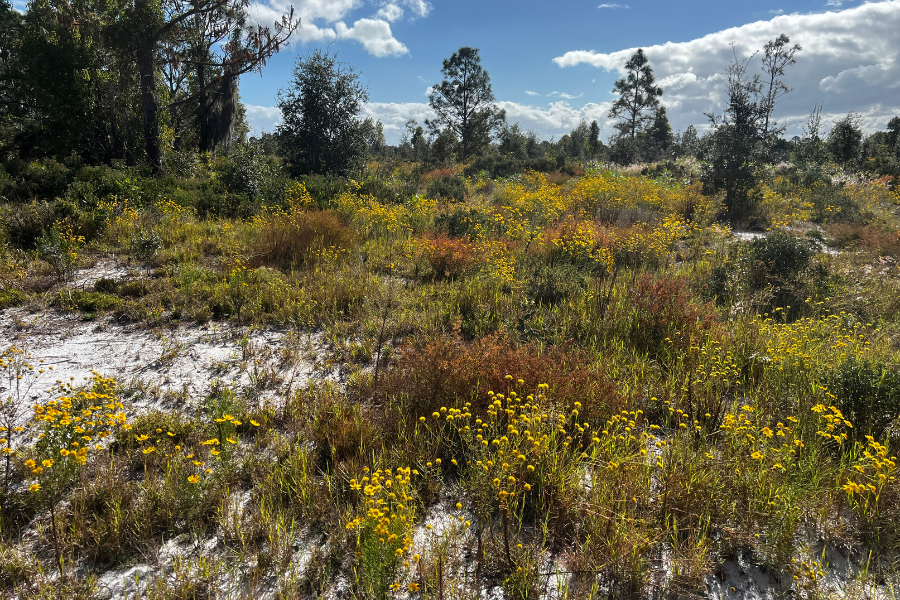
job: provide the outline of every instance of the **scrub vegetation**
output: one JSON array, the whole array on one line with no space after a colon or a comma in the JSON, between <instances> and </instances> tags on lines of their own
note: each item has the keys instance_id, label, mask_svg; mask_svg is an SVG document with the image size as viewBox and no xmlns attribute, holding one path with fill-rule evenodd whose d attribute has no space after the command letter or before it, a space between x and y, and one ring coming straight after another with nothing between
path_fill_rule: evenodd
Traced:
<instances>
[{"instance_id":1,"label":"scrub vegetation","mask_svg":"<svg viewBox=\"0 0 900 600\"><path fill-rule=\"evenodd\" d=\"M886 180L847 175L837 169L808 186L795 168L780 168L761 187L756 217L771 229L752 241L740 242L720 220L722 199L666 171L650 174L588 165L581 175L529 172L503 179L463 177L456 168L427 171L372 162L363 180L291 180L275 203L252 206L248 215L211 211L189 182L162 182L104 169L72 171L65 196L7 205L4 212L3 297L9 311L71 310L86 319L130 320L161 329L220 321L240 330L271 327L325 335L329 363L344 365L344 383L313 383L265 404L225 388L188 401L193 408L171 412L135 408L140 392L99 373L82 387L64 383L35 401L28 393L32 381L54 377L52 369L28 358L27 344L4 347L2 582L19 597L90 597L103 573L147 561L169 539L217 540L201 564L178 560L144 584L141 594L156 598L228 596L237 587L289 597L344 591L356 597L468 597L498 585L508 597L587 597L688 596L702 594L718 564L742 555L782 576L783 587L807 598L825 592L828 565L815 559L828 544L862 556L860 581L871 586L894 577L900 498L896 477L898 288L896 208L900 200ZM132 276L72 287L72 275L109 256L132 267ZM128 182L90 203L71 199L89 174ZM434 182L451 180L463 193L460 199L425 195ZM46 232L28 249L26 229ZM421 192L398 201L405 189Z\"/></svg>"},{"instance_id":2,"label":"scrub vegetation","mask_svg":"<svg viewBox=\"0 0 900 600\"><path fill-rule=\"evenodd\" d=\"M741 598L746 570L766 575L767 597L893 597L900 583L900 117L865 137L854 114L836 122L827 136L814 108L801 138L782 140L774 105L800 49L785 34L764 46L763 80L737 55L725 79L726 106L702 137L694 127L673 135L648 58L638 51L627 63L613 114L622 120L607 146L585 121L554 143L509 124L496 103L477 48L461 48L443 63L444 81L431 89L435 120L408 123L397 147L386 144L382 124L358 118L368 94L355 73L326 50L298 59L292 81L279 97L284 118L276 133L248 139L237 79L277 53L299 24L291 12L271 29L248 27L247 2L30 3L25 15L0 1L0 596L12 598ZM156 362L179 361L178 333L208 327L242 339L239 378L249 386L214 381L199 393L132 380L119 365L99 365L83 382L57 376L62 360L34 358L27 322L115 322L158 332L166 349ZM279 359L286 368L316 349L314 376L281 387ZM267 345L265 334L284 332L285 345ZM148 390L167 388L165 402L150 402ZM211 369L224 375L238 361L220 360Z\"/></svg>"}]
</instances>

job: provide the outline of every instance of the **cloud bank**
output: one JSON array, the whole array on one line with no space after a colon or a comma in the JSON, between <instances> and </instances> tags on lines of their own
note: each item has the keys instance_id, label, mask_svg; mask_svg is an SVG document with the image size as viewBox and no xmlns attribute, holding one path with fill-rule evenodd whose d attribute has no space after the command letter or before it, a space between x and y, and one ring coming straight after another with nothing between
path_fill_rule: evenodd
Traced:
<instances>
[{"instance_id":1,"label":"cloud bank","mask_svg":"<svg viewBox=\"0 0 900 600\"><path fill-rule=\"evenodd\" d=\"M797 65L788 68L785 81L794 91L780 99L775 114L795 132L813 104L822 102L832 121L852 110L861 113L865 127L870 130L883 129L889 117L900 114L900 19L900 0L868 3L843 10L812 14L779 15L774 18L720 31L686 42L658 44L644 48L660 84L664 89L663 103L668 107L673 126L683 128L689 124L704 124L708 122L703 112L721 111L724 99L724 72L734 56L730 44L734 43L738 57L745 57L761 49L766 42L782 33L789 35L792 43L798 43L804 48L797 56ZM637 48L630 48L603 54L592 50L573 50L553 59L561 68L587 65L623 74L624 64ZM758 56L752 68L759 69Z\"/></svg>"},{"instance_id":2,"label":"cloud bank","mask_svg":"<svg viewBox=\"0 0 900 600\"><path fill-rule=\"evenodd\" d=\"M860 114L865 131L883 130L890 117L900 115L900 34L900 0L866 3L835 12L784 15L709 34L691 41L644 47L660 84L664 89L663 103L667 106L673 128L682 130L692 124L704 129L708 122L705 112L721 112L724 103L725 71L733 56L730 45L733 41L739 58L750 54L783 32L803 47L796 65L788 68L786 83L795 90L780 99L775 116L788 126L788 135L797 134L812 105L822 101L827 114L826 125L852 111ZM525 94L535 100L536 104L499 101L510 122L519 122L524 129L533 129L543 138L559 137L576 126L581 119L599 121L604 139L612 133L612 122L607 118L610 102L575 104L579 96L558 92L550 93L547 104L540 103L539 94L528 89ZM433 114L426 103L369 102L363 114L383 121L388 143L398 143L405 122L412 117L421 123ZM384 55L406 51L399 41L392 42L387 22L365 18L352 27L334 25L334 35L355 36L372 54ZM577 50L552 59L560 67L590 66L621 74L625 63L637 48L630 48L611 53ZM278 119L277 109L248 105L248 118L255 131L271 131ZM426 14L429 5L412 0L401 3L382 4L382 8L395 5L414 15ZM338 0L321 5L333 16L341 11L336 6L351 7L354 0Z\"/></svg>"},{"instance_id":3,"label":"cloud bank","mask_svg":"<svg viewBox=\"0 0 900 600\"><path fill-rule=\"evenodd\" d=\"M346 23L350 13L364 6L362 0L301 0L297 2L290 0L262 0L251 4L250 13L259 24L266 25L279 21L283 15L289 14L293 5L294 16L301 18L301 25L291 38L302 43L342 40L351 40L360 43L366 51L377 57L396 56L408 53L408 48L393 36L390 24L400 20L409 12L410 18L427 17L432 6L423 0L404 0L385 3L372 17L356 19L350 27Z\"/></svg>"}]
</instances>

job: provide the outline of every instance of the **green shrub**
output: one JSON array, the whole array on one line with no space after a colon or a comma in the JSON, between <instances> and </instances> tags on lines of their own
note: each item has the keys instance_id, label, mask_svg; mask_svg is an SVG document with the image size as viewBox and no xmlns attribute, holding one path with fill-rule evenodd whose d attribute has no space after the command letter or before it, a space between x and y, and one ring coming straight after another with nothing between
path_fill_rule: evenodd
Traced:
<instances>
[{"instance_id":1,"label":"green shrub","mask_svg":"<svg viewBox=\"0 0 900 600\"><path fill-rule=\"evenodd\" d=\"M37 199L43 199L47 200L64 195L66 189L73 177L72 171L63 164L51 158L31 162L19 161L8 162L5 167L10 177L0 181L0 195L10 200L19 201Z\"/></svg>"},{"instance_id":2,"label":"green shrub","mask_svg":"<svg viewBox=\"0 0 900 600\"><path fill-rule=\"evenodd\" d=\"M119 306L121 300L113 296L94 291L76 290L60 290L57 294L52 303L58 307L89 313L103 312L115 309Z\"/></svg>"},{"instance_id":3,"label":"green shrub","mask_svg":"<svg viewBox=\"0 0 900 600\"><path fill-rule=\"evenodd\" d=\"M817 223L824 223L853 222L858 221L860 217L859 207L854 203L848 194L839 187L816 181L811 187L807 199L812 205L812 220Z\"/></svg>"},{"instance_id":4,"label":"green shrub","mask_svg":"<svg viewBox=\"0 0 900 600\"><path fill-rule=\"evenodd\" d=\"M871 435L880 440L884 433L900 415L900 373L884 364L851 357L840 365L828 383L829 390L836 395L840 410L854 425L852 434L858 440L862 441L866 435Z\"/></svg>"},{"instance_id":5,"label":"green shrub","mask_svg":"<svg viewBox=\"0 0 900 600\"><path fill-rule=\"evenodd\" d=\"M370 175L362 180L359 184L358 194L372 196L378 200L381 204L400 204L409 200L415 193L415 187L412 182L388 179L374 175Z\"/></svg>"},{"instance_id":6,"label":"green shrub","mask_svg":"<svg viewBox=\"0 0 900 600\"><path fill-rule=\"evenodd\" d=\"M490 218L486 215L474 209L467 209L458 208L450 212L436 215L434 221L434 226L437 231L441 232L445 232L452 237L467 237L471 238L479 236L488 230L492 223Z\"/></svg>"},{"instance_id":7,"label":"green shrub","mask_svg":"<svg viewBox=\"0 0 900 600\"><path fill-rule=\"evenodd\" d=\"M792 236L780 233L774 233L765 237L759 238L751 242L748 259L750 264L750 274L752 288L757 290L765 288L769 285L780 286L794 279L802 273L807 270L814 254L808 241Z\"/></svg>"},{"instance_id":8,"label":"green shrub","mask_svg":"<svg viewBox=\"0 0 900 600\"><path fill-rule=\"evenodd\" d=\"M820 247L817 240L810 238L800 238L780 233L775 233L766 237L755 239L750 245L746 259L749 291L754 292L765 292L768 296L763 304L770 310L786 310L784 316L789 319L798 318L803 310L804 300L823 291L827 284L827 270L820 263L816 269L812 269L812 259Z\"/></svg>"},{"instance_id":9,"label":"green shrub","mask_svg":"<svg viewBox=\"0 0 900 600\"><path fill-rule=\"evenodd\" d=\"M348 182L345 178L333 175L321 175L312 174L302 176L297 180L305 185L306 189L312 197L316 205L321 208L325 208L329 206L333 198L339 195L348 189Z\"/></svg>"},{"instance_id":10,"label":"green shrub","mask_svg":"<svg viewBox=\"0 0 900 600\"><path fill-rule=\"evenodd\" d=\"M552 306L570 297L577 291L586 287L586 279L584 275L576 266L569 264L561 264L552 266L543 266L530 278L526 287L526 292L529 298L539 305Z\"/></svg>"},{"instance_id":11,"label":"green shrub","mask_svg":"<svg viewBox=\"0 0 900 600\"><path fill-rule=\"evenodd\" d=\"M7 290L0 289L0 310L15 306L18 306L25 302L26 296L23 292L11 289Z\"/></svg>"},{"instance_id":12,"label":"green shrub","mask_svg":"<svg viewBox=\"0 0 900 600\"><path fill-rule=\"evenodd\" d=\"M466 197L467 192L465 183L462 179L449 175L444 175L441 179L432 181L428 186L426 190L426 196L429 198L449 200L463 201Z\"/></svg>"},{"instance_id":13,"label":"green shrub","mask_svg":"<svg viewBox=\"0 0 900 600\"><path fill-rule=\"evenodd\" d=\"M56 212L51 204L47 202L33 202L29 204L20 204L5 208L2 214L2 226L5 231L7 240L12 247L27 250L33 250L37 248L38 240L44 231L50 229L56 220Z\"/></svg>"}]
</instances>

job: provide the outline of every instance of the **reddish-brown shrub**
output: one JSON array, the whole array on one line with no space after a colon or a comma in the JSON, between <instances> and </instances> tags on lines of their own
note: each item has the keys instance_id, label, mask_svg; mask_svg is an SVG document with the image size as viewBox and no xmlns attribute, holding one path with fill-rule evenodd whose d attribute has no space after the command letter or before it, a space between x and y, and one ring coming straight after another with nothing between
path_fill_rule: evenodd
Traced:
<instances>
[{"instance_id":1,"label":"reddish-brown shrub","mask_svg":"<svg viewBox=\"0 0 900 600\"><path fill-rule=\"evenodd\" d=\"M451 167L443 168L434 169L423 174L421 178L421 182L426 183L433 181L439 181L445 177L455 177L457 170Z\"/></svg>"},{"instance_id":2,"label":"reddish-brown shrub","mask_svg":"<svg viewBox=\"0 0 900 600\"><path fill-rule=\"evenodd\" d=\"M391 396L401 399L405 409L401 419L409 423L441 409L471 402L474 410L482 414L488 403L487 391L505 392L516 390L524 394L533 392L540 383L548 384L550 401L570 406L575 400L582 403L581 415L587 420L600 420L623 408L623 401L596 363L595 357L584 349L569 347L556 347L543 351L536 344L518 345L500 336L487 336L467 345L458 334L441 336L424 344L409 345L401 349L401 358L380 382L379 396ZM519 386L517 379L523 379L526 384ZM506 380L506 375L513 375L513 381ZM374 390L359 390L368 394Z\"/></svg>"},{"instance_id":3,"label":"reddish-brown shrub","mask_svg":"<svg viewBox=\"0 0 900 600\"><path fill-rule=\"evenodd\" d=\"M439 278L455 278L469 272L474 266L477 260L477 256L472 245L465 240L454 238L442 234L425 241L423 245L427 259L433 270L435 276Z\"/></svg>"},{"instance_id":4,"label":"reddish-brown shrub","mask_svg":"<svg viewBox=\"0 0 900 600\"><path fill-rule=\"evenodd\" d=\"M847 250L858 250L876 253L883 256L888 255L900 258L900 233L884 230L878 226L843 223L837 223L828 226L827 231L832 243L839 248Z\"/></svg>"},{"instance_id":5,"label":"reddish-brown shrub","mask_svg":"<svg viewBox=\"0 0 900 600\"><path fill-rule=\"evenodd\" d=\"M629 321L629 334L636 347L657 357L663 357L672 350L683 352L696 343L705 330L709 329L716 320L714 309L711 305L696 305L692 303L687 281L682 278L661 277L657 279L648 274L638 279L637 283L631 293L632 311Z\"/></svg>"}]
</instances>

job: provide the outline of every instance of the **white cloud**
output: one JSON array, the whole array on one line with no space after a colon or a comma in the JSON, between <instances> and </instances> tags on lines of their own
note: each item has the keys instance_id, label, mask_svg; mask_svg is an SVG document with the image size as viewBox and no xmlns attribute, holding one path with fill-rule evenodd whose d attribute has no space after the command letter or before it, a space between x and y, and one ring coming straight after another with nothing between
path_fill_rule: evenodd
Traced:
<instances>
[{"instance_id":1,"label":"white cloud","mask_svg":"<svg viewBox=\"0 0 900 600\"><path fill-rule=\"evenodd\" d=\"M525 90L524 94L531 96L538 96L541 95L537 93L529 90Z\"/></svg>"},{"instance_id":2,"label":"white cloud","mask_svg":"<svg viewBox=\"0 0 900 600\"><path fill-rule=\"evenodd\" d=\"M424 0L406 0L405 4L413 13L419 17L427 17L432 8L431 4Z\"/></svg>"},{"instance_id":3,"label":"white cloud","mask_svg":"<svg viewBox=\"0 0 900 600\"><path fill-rule=\"evenodd\" d=\"M569 132L577 126L582 119L588 121L597 120L601 127L601 131L611 132L611 123L607 123L607 116L611 103L588 103L580 107L573 107L566 101L551 102L545 107L536 106L504 101L499 101L498 106L506 111L508 122L512 123L519 122L523 129L534 129L541 137L548 138L552 136L558 137Z\"/></svg>"},{"instance_id":4,"label":"white cloud","mask_svg":"<svg viewBox=\"0 0 900 600\"><path fill-rule=\"evenodd\" d=\"M273 132L275 128L281 121L281 112L279 108L275 107L268 107L249 104L244 104L247 120L251 127L253 135L259 135L264 132Z\"/></svg>"},{"instance_id":5,"label":"white cloud","mask_svg":"<svg viewBox=\"0 0 900 600\"><path fill-rule=\"evenodd\" d=\"M774 9L770 9L768 12L769 14L776 15L780 15L784 14L784 10L783 9L779 9L775 10Z\"/></svg>"},{"instance_id":6,"label":"white cloud","mask_svg":"<svg viewBox=\"0 0 900 600\"><path fill-rule=\"evenodd\" d=\"M389 3L381 7L374 17L390 22L394 22L402 18L404 12L401 7L393 3Z\"/></svg>"},{"instance_id":7,"label":"white cloud","mask_svg":"<svg viewBox=\"0 0 900 600\"><path fill-rule=\"evenodd\" d=\"M342 21L336 24L338 39L352 39L361 43L367 52L377 57L383 57L389 55L399 55L408 53L407 47L393 36L389 23L383 20L363 18L356 21L352 28L348 28Z\"/></svg>"},{"instance_id":8,"label":"white cloud","mask_svg":"<svg viewBox=\"0 0 900 600\"><path fill-rule=\"evenodd\" d=\"M380 120L384 126L385 138L389 144L398 144L402 135L404 126L408 120L413 119L423 126L426 118L434 118L434 114L428 103L397 103L369 102L363 107L362 116Z\"/></svg>"},{"instance_id":9,"label":"white cloud","mask_svg":"<svg viewBox=\"0 0 900 600\"><path fill-rule=\"evenodd\" d=\"M630 6L626 4L610 3L605 3L598 5L597 9L617 9L619 8L630 9Z\"/></svg>"},{"instance_id":10,"label":"white cloud","mask_svg":"<svg viewBox=\"0 0 900 600\"><path fill-rule=\"evenodd\" d=\"M724 73L733 56L730 43L734 42L739 57L747 56L781 33L789 35L792 43L798 43L804 48L797 56L797 65L788 68L785 82L795 90L780 100L775 113L781 122L794 124L789 130L796 130L813 103L822 102L826 112L839 116L853 110L867 115L871 122L886 121L895 109L900 85L900 37L896 33L900 28L900 0L867 3L839 11L810 14L783 15L710 34L687 42L669 42L644 48L660 84L664 89L663 103L668 107L673 127L683 129L689 124L699 125L707 122L704 112L721 111L724 98ZM625 63L637 48L629 48L610 53L581 50L570 51L552 60L561 67L588 65L622 74ZM758 56L752 69L759 69Z\"/></svg>"},{"instance_id":11,"label":"white cloud","mask_svg":"<svg viewBox=\"0 0 900 600\"><path fill-rule=\"evenodd\" d=\"M351 13L363 6L363 0L257 0L251 4L250 13L255 21L263 25L270 25L290 13L293 4L294 16L302 21L291 38L303 43L339 40L354 40L362 44L366 51L377 57L407 54L408 48L393 36L390 24L403 18L405 13L404 6L416 17L426 17L432 6L424 0L387 0L372 18L357 19L350 28L346 24Z\"/></svg>"}]
</instances>

